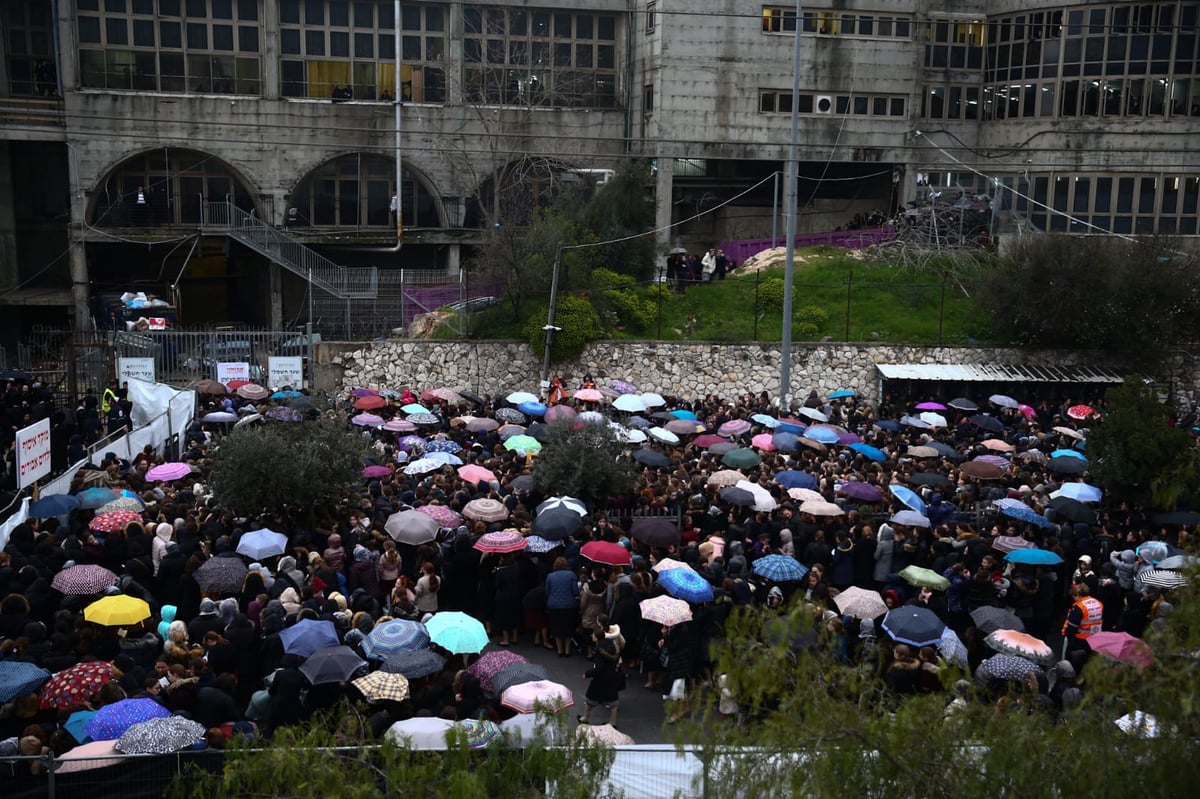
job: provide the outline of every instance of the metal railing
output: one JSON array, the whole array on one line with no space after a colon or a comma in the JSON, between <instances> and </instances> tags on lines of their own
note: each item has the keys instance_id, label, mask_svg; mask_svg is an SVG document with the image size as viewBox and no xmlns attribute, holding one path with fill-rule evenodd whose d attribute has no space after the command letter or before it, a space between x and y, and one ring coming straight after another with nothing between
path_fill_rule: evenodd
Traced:
<instances>
[{"instance_id":1,"label":"metal railing","mask_svg":"<svg viewBox=\"0 0 1200 799\"><path fill-rule=\"evenodd\" d=\"M378 270L374 267L342 267L251 214L246 212L229 202L208 202L204 204L203 228L224 232L232 238L309 282L314 287L340 300L374 299L378 292Z\"/></svg>"}]
</instances>

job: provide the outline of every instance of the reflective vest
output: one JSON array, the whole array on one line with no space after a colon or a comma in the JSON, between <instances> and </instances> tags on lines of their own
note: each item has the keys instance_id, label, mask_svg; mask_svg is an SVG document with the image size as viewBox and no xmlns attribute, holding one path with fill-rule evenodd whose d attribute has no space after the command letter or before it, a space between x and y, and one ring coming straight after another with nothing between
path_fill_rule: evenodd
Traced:
<instances>
[{"instance_id":1,"label":"reflective vest","mask_svg":"<svg viewBox=\"0 0 1200 799\"><path fill-rule=\"evenodd\" d=\"M1073 606L1079 608L1082 614L1078 629L1074 634L1075 638L1085 639L1101 630L1103 609L1103 605L1099 600L1089 596L1077 600ZM1068 624L1064 623L1062 634L1066 635L1068 631Z\"/></svg>"},{"instance_id":2,"label":"reflective vest","mask_svg":"<svg viewBox=\"0 0 1200 799\"><path fill-rule=\"evenodd\" d=\"M101 409L103 413L107 414L118 398L116 393L110 388L105 388L102 395Z\"/></svg>"}]
</instances>

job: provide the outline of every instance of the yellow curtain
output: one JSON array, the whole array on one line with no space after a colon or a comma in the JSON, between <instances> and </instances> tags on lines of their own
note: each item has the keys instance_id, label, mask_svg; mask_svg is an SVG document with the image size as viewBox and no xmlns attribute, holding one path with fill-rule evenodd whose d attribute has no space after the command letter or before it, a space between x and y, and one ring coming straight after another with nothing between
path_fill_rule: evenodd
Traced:
<instances>
[{"instance_id":1,"label":"yellow curtain","mask_svg":"<svg viewBox=\"0 0 1200 799\"><path fill-rule=\"evenodd\" d=\"M379 68L379 91L381 96L385 92L395 99L395 63L380 63ZM406 64L401 65L401 82L405 90L404 100L420 102L423 98L414 84L414 68ZM420 69L416 71L418 83L420 80Z\"/></svg>"},{"instance_id":2,"label":"yellow curtain","mask_svg":"<svg viewBox=\"0 0 1200 799\"><path fill-rule=\"evenodd\" d=\"M307 76L307 96L311 98L330 98L333 94L334 87L348 87L351 82L351 63L338 61L310 60L306 62Z\"/></svg>"},{"instance_id":3,"label":"yellow curtain","mask_svg":"<svg viewBox=\"0 0 1200 799\"><path fill-rule=\"evenodd\" d=\"M378 87L381 98L385 92L394 99L395 97L395 63L379 63L379 83Z\"/></svg>"}]
</instances>

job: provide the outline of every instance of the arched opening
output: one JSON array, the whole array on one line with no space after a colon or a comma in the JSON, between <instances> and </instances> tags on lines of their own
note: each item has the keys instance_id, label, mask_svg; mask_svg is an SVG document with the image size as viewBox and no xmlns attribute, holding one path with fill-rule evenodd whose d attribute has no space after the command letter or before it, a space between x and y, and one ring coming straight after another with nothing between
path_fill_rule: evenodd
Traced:
<instances>
[{"instance_id":1,"label":"arched opening","mask_svg":"<svg viewBox=\"0 0 1200 799\"><path fill-rule=\"evenodd\" d=\"M465 228L482 228L491 226L528 224L535 210L550 205L562 192L583 190L586 184L579 174L568 165L551 158L530 155L502 166L481 182L475 196L468 200L464 224Z\"/></svg>"},{"instance_id":2,"label":"arched opening","mask_svg":"<svg viewBox=\"0 0 1200 799\"><path fill-rule=\"evenodd\" d=\"M200 225L203 202L230 201L247 212L255 210L251 191L233 170L216 156L192 150L164 148L145 152L125 160L107 174L93 192L91 212L88 216L90 225L102 227L138 227L162 225Z\"/></svg>"},{"instance_id":3,"label":"arched opening","mask_svg":"<svg viewBox=\"0 0 1200 799\"><path fill-rule=\"evenodd\" d=\"M371 228L383 229L395 226L391 202L395 189L395 160L389 157L363 153L351 153L326 162L305 176L296 187L289 200L288 225L292 227L318 227L348 229ZM444 228L438 202L423 177L404 168L402 186L402 205L404 228Z\"/></svg>"}]
</instances>

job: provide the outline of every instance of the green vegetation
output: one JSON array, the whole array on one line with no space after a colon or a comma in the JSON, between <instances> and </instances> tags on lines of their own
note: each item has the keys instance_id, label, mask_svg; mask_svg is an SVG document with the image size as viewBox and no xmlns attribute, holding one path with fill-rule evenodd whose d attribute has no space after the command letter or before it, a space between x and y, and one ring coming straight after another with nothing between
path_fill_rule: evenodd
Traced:
<instances>
[{"instance_id":1,"label":"green vegetation","mask_svg":"<svg viewBox=\"0 0 1200 799\"><path fill-rule=\"evenodd\" d=\"M598 337L602 328L600 319L594 307L585 297L566 295L558 297L555 309L554 325L560 329L555 332L551 348L551 359L555 362L574 359L580 355L588 343ZM535 309L526 321L523 332L534 352L544 352L547 333L545 327L548 317L548 305Z\"/></svg>"},{"instance_id":2,"label":"green vegetation","mask_svg":"<svg viewBox=\"0 0 1200 799\"><path fill-rule=\"evenodd\" d=\"M550 424L550 436L543 450L534 463L533 478L538 489L549 495L568 495L602 507L606 505L609 498L624 495L632 483L631 466L627 446L616 438L612 429L605 425L588 424L578 425L567 420Z\"/></svg>"}]
</instances>

